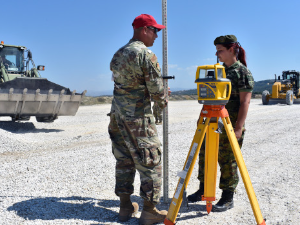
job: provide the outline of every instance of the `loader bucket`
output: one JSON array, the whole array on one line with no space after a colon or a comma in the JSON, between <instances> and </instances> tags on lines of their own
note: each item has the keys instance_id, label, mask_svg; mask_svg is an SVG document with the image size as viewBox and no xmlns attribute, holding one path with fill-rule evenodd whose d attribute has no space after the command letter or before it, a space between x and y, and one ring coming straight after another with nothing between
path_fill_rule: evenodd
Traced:
<instances>
[{"instance_id":1,"label":"loader bucket","mask_svg":"<svg viewBox=\"0 0 300 225\"><path fill-rule=\"evenodd\" d=\"M85 95L86 91L81 94L75 93L76 91L71 92L69 89L51 82L44 78L30 78L20 77L13 80L0 84L0 116L10 116L13 118L18 118L32 116L36 116L39 122L51 122L59 116L74 116L78 109L83 96Z\"/></svg>"}]
</instances>

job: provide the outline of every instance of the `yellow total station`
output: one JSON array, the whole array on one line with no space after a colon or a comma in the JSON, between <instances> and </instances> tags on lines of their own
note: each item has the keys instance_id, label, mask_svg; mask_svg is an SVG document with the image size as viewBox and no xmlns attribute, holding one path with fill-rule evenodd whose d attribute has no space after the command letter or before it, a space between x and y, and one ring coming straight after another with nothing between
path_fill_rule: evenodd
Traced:
<instances>
[{"instance_id":1,"label":"yellow total station","mask_svg":"<svg viewBox=\"0 0 300 225\"><path fill-rule=\"evenodd\" d=\"M231 89L231 84L230 80L226 78L225 68L218 63L217 64L200 66L197 69L196 74L196 78L195 83L197 83L197 88L198 100L200 104L211 105L225 105L228 101L230 97Z\"/></svg>"},{"instance_id":2,"label":"yellow total station","mask_svg":"<svg viewBox=\"0 0 300 225\"><path fill-rule=\"evenodd\" d=\"M201 199L206 202L207 211L209 214L212 208L212 203L215 199L217 168L219 145L219 125L218 121L221 120L224 127L241 174L256 221L258 225L265 225L265 221L262 216L246 166L242 156L241 151L230 120L228 112L225 107L225 104L229 101L231 90L231 84L230 80L226 78L225 68L218 63L214 65L199 66L197 69L195 83L197 83L198 101L200 104L204 104L200 114L200 117L194 137L187 157L182 171L177 174L180 176L178 184L170 205L167 216L164 223L168 225L174 225L178 213L182 202L183 196L188 184L202 144L205 138L205 149L204 194Z\"/></svg>"}]
</instances>

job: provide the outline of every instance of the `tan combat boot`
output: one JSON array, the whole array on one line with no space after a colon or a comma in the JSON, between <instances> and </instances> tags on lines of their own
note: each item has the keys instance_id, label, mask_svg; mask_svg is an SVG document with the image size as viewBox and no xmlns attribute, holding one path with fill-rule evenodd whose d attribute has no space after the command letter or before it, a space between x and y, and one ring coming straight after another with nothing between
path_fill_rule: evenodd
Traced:
<instances>
[{"instance_id":1,"label":"tan combat boot","mask_svg":"<svg viewBox=\"0 0 300 225\"><path fill-rule=\"evenodd\" d=\"M166 210L162 210L160 211L157 209L156 209L155 205L148 201L144 200L144 204L143 209L139 222L140 225L151 225L151 224L164 222L168 212Z\"/></svg>"},{"instance_id":2,"label":"tan combat boot","mask_svg":"<svg viewBox=\"0 0 300 225\"><path fill-rule=\"evenodd\" d=\"M120 194L120 204L119 219L121 222L125 222L129 220L130 219L132 215L134 215L138 212L139 206L136 202L134 202L132 203L130 199L130 195L124 194Z\"/></svg>"}]
</instances>

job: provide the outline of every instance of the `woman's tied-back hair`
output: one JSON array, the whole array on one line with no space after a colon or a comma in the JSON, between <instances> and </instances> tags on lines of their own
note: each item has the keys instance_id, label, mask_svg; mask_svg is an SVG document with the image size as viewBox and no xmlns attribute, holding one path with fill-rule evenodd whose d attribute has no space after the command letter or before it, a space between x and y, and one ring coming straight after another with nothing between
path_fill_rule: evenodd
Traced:
<instances>
[{"instance_id":1,"label":"woman's tied-back hair","mask_svg":"<svg viewBox=\"0 0 300 225\"><path fill-rule=\"evenodd\" d=\"M237 43L223 44L223 45L226 49L230 49L232 46L236 55L237 60L238 60L244 65L247 67L246 58L246 53L245 51L241 46L239 42L235 42Z\"/></svg>"}]
</instances>

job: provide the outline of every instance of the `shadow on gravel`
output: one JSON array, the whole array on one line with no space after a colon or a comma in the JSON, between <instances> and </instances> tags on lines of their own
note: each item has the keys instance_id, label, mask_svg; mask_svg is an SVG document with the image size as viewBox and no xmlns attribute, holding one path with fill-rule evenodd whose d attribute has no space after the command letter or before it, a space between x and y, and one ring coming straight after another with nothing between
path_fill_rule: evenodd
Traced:
<instances>
[{"instance_id":1,"label":"shadow on gravel","mask_svg":"<svg viewBox=\"0 0 300 225\"><path fill-rule=\"evenodd\" d=\"M183 202L179 210L176 220L176 222L182 221L190 219L198 218L200 217L207 216L206 204L205 202L197 203L189 203L188 206ZM161 202L159 209L165 209L168 211L170 204L162 203ZM196 214L191 215L190 216L191 212L196 212ZM172 199L169 199L169 201L170 203ZM162 198L161 201L163 201ZM185 215L188 214L190 215Z\"/></svg>"},{"instance_id":2,"label":"shadow on gravel","mask_svg":"<svg viewBox=\"0 0 300 225\"><path fill-rule=\"evenodd\" d=\"M60 198L54 197L35 198L19 202L14 204L6 209L9 211L14 211L19 216L27 220L53 220L62 219L66 220L71 219L75 219L87 221L95 221L101 223L119 222L121 224L138 224L138 217L132 217L129 221L122 223L118 221L119 200L106 200L73 196L71 197ZM189 207L182 206L180 210L176 221L180 221L206 216L206 205L190 204ZM131 196L132 201L138 202L140 206L139 212L142 212L142 199L138 196ZM170 204L160 203L157 208L160 210L168 210ZM193 211L197 211L196 215L185 215L185 213L190 213Z\"/></svg>"},{"instance_id":3,"label":"shadow on gravel","mask_svg":"<svg viewBox=\"0 0 300 225\"><path fill-rule=\"evenodd\" d=\"M58 129L37 129L32 122L20 122L4 121L0 121L0 129L2 129L12 133L45 133L56 132L60 132L64 130Z\"/></svg>"},{"instance_id":4,"label":"shadow on gravel","mask_svg":"<svg viewBox=\"0 0 300 225\"><path fill-rule=\"evenodd\" d=\"M16 203L9 207L8 206L8 211L15 211L17 215L27 220L40 220L75 219L87 221L108 222L118 222L118 212L109 208L114 208L119 207L119 200L105 200L73 196L71 197L61 198L51 197L39 198L35 198ZM138 218L131 218L128 222L123 224L138 224Z\"/></svg>"}]
</instances>

